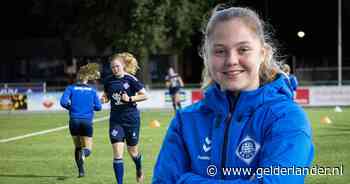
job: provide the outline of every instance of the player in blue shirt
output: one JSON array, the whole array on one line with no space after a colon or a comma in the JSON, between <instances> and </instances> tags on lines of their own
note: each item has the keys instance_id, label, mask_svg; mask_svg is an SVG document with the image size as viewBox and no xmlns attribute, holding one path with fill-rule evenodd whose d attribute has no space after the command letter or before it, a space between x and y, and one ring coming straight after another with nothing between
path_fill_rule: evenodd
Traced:
<instances>
[{"instance_id":1,"label":"player in blue shirt","mask_svg":"<svg viewBox=\"0 0 350 184\"><path fill-rule=\"evenodd\" d=\"M297 89L298 85L298 82L296 76L290 73L291 70L289 65L287 64L283 64L282 67L283 72L287 75L287 78L290 85L290 87L293 91L293 93L295 93Z\"/></svg>"},{"instance_id":2,"label":"player in blue shirt","mask_svg":"<svg viewBox=\"0 0 350 184\"><path fill-rule=\"evenodd\" d=\"M128 152L135 164L136 168L136 178L137 182L142 183L144 178L144 175L142 170L141 161L142 157L138 149L139 134L140 128L140 114L136 102L147 100L146 92L142 83L133 76L139 68L136 59L129 53L114 54L110 63L113 75L107 77L104 81L104 94L101 100L105 103L110 101L111 106L109 135L113 150L113 166L116 178L118 184L123 184L124 165L123 163L124 141L126 141Z\"/></svg>"},{"instance_id":3,"label":"player in blue shirt","mask_svg":"<svg viewBox=\"0 0 350 184\"><path fill-rule=\"evenodd\" d=\"M177 109L181 109L181 101L179 92L180 90L184 85L184 84L181 77L177 72L176 74L174 70L171 66L168 70L168 74L165 79L166 83L166 85L168 88L169 94L171 97L174 111L176 112Z\"/></svg>"},{"instance_id":4,"label":"player in blue shirt","mask_svg":"<svg viewBox=\"0 0 350 184\"><path fill-rule=\"evenodd\" d=\"M95 80L99 78L98 66L92 63L81 67L78 73L78 80L79 80L76 84L70 85L66 88L60 100L61 106L68 110L70 115L69 124L69 129L73 139L75 147L75 159L78 169L79 177L83 177L85 175L84 166L84 159L90 155L92 150L93 124L92 119L93 121L94 111L101 111L101 103L99 99L96 91L93 87L88 85L88 80Z\"/></svg>"},{"instance_id":5,"label":"player in blue shirt","mask_svg":"<svg viewBox=\"0 0 350 184\"><path fill-rule=\"evenodd\" d=\"M276 51L269 39L270 33L265 32L263 22L253 10L247 8L231 7L222 10L215 9L212 13L204 33L202 52L204 63L203 87L205 91L204 99L177 112L169 127L162 146L154 170L152 184L274 184L303 184L306 173L299 171L308 169L311 165L314 155L310 123L303 109L293 101L293 95L275 57Z\"/></svg>"}]
</instances>

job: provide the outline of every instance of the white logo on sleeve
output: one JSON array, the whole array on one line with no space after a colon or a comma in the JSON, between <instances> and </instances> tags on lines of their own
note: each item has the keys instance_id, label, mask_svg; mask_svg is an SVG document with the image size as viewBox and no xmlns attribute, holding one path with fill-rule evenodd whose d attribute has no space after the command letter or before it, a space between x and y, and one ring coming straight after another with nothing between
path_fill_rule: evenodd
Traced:
<instances>
[{"instance_id":1,"label":"white logo on sleeve","mask_svg":"<svg viewBox=\"0 0 350 184\"><path fill-rule=\"evenodd\" d=\"M127 89L131 86L127 83L124 83L123 85L124 89Z\"/></svg>"},{"instance_id":2,"label":"white logo on sleeve","mask_svg":"<svg viewBox=\"0 0 350 184\"><path fill-rule=\"evenodd\" d=\"M249 136L246 136L240 143L236 150L236 156L239 158L248 165L251 163L257 154L261 146L259 146L261 145Z\"/></svg>"}]
</instances>

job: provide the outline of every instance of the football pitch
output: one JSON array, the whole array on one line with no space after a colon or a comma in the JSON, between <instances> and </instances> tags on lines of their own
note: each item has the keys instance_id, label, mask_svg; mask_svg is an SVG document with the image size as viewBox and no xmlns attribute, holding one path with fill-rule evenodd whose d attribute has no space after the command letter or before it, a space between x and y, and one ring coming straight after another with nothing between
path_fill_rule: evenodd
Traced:
<instances>
[{"instance_id":1,"label":"football pitch","mask_svg":"<svg viewBox=\"0 0 350 184\"><path fill-rule=\"evenodd\" d=\"M68 129L64 128L67 124L68 118L68 113L64 112L35 113L1 112L0 115L0 184L93 184L116 183L112 167L112 150L108 136L108 120L103 120L95 123L94 128L94 143L92 155L86 159L86 177L82 178L78 178L73 155L73 144ZM343 175L328 176L322 174L315 176L307 176L306 183L313 184L324 184L328 183L343 184L347 184L350 179L350 174L346 174L350 165L350 108L342 108L343 112L334 112L334 108L306 108L313 130L313 139L315 146L315 158L312 166L323 167L342 167L343 171ZM159 149L169 123L172 117L173 112L169 110L148 110L142 112L142 123L140 144L140 148L143 154L143 166L145 174L145 183L150 183L154 166ZM129 184L136 183L135 176L135 168L133 162L125 151L124 155L125 170L124 183ZM42 131L54 129L59 127L64 127L55 131L41 134L41 135L32 136L6 142L1 141L6 139ZM159 128L151 128L148 123L153 120L157 120L161 123ZM95 118L99 118L108 116L108 111L97 112ZM320 122L325 119L325 123ZM326 122L331 119L331 123Z\"/></svg>"}]
</instances>

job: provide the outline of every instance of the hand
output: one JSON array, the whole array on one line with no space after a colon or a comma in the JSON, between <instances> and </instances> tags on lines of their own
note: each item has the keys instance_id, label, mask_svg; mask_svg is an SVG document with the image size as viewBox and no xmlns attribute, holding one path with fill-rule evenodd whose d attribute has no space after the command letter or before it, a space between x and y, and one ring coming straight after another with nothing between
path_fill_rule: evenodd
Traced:
<instances>
[{"instance_id":1,"label":"hand","mask_svg":"<svg viewBox=\"0 0 350 184\"><path fill-rule=\"evenodd\" d=\"M125 102L130 102L130 98L132 98L128 96L127 93L123 93L121 97L122 101Z\"/></svg>"},{"instance_id":2,"label":"hand","mask_svg":"<svg viewBox=\"0 0 350 184\"><path fill-rule=\"evenodd\" d=\"M106 94L104 92L101 97L101 99L100 99L103 104L106 103L108 103L109 100Z\"/></svg>"}]
</instances>

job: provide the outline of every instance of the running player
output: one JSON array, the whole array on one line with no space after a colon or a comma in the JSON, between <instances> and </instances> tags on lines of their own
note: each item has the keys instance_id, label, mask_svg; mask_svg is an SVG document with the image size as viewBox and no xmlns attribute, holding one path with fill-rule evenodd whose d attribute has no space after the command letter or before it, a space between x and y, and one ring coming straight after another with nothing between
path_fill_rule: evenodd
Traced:
<instances>
[{"instance_id":1,"label":"running player","mask_svg":"<svg viewBox=\"0 0 350 184\"><path fill-rule=\"evenodd\" d=\"M140 128L140 114L136 103L147 99L146 92L141 82L137 80L137 78L133 76L139 68L136 60L132 54L128 53L119 53L112 56L112 59L110 65L113 74L105 79L104 86L104 94L101 99L103 103L110 101L111 106L109 135L113 150L113 166L116 178L118 184L123 184L124 165L123 162L124 142L126 142L128 152L135 164L136 168L136 179L138 183L142 183L144 178L141 163L141 159L142 157L138 149L139 134Z\"/></svg>"}]
</instances>

